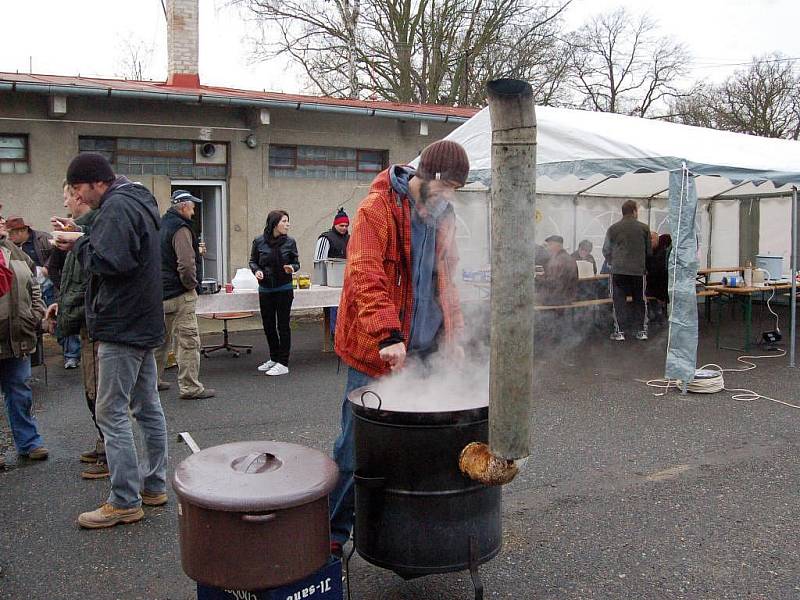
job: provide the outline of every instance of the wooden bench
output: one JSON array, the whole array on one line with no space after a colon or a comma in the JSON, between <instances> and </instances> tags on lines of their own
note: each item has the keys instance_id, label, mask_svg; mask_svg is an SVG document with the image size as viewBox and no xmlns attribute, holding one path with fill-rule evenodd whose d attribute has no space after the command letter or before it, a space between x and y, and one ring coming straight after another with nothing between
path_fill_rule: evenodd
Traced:
<instances>
[{"instance_id":1,"label":"wooden bench","mask_svg":"<svg viewBox=\"0 0 800 600\"><path fill-rule=\"evenodd\" d=\"M581 308L589 308L613 303L611 298L598 298L600 299L582 300L573 302L573 303L561 305L535 305L533 309L537 311L558 310ZM719 295L719 291L708 289L696 291L696 297L714 297ZM656 301L655 297L647 297L647 301ZM631 301L632 297L628 296L626 300Z\"/></svg>"}]
</instances>

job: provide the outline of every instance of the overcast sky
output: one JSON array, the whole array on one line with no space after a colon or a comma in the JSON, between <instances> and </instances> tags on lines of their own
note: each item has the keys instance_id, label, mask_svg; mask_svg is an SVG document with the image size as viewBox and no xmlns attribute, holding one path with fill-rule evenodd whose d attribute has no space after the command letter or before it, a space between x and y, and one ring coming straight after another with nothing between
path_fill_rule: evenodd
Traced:
<instances>
[{"instance_id":1,"label":"overcast sky","mask_svg":"<svg viewBox=\"0 0 800 600\"><path fill-rule=\"evenodd\" d=\"M0 72L28 72L31 62L34 73L115 77L119 72L120 41L127 38L144 40L153 47L151 74L156 81L166 79L165 22L160 0L2 0L3 33L0 37ZM800 60L800 36L791 33L800 21L800 0L575 0L566 15L567 27L576 28L591 15L625 5L634 15L645 11L659 23L663 33L671 34L688 46L693 56L693 78L721 79L753 56L775 51ZM201 14L200 72L203 83L246 89L265 89L284 92L304 91L304 82L280 61L252 65L249 60L250 48L247 39L256 32L237 9L230 8L226 0L200 0Z\"/></svg>"}]
</instances>

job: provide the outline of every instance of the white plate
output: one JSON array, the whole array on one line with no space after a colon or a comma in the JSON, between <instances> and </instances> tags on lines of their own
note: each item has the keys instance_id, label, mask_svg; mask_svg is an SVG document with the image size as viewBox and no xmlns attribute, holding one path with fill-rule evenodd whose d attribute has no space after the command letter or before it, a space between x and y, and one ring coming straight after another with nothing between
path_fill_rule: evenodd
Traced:
<instances>
[{"instance_id":1,"label":"white plate","mask_svg":"<svg viewBox=\"0 0 800 600\"><path fill-rule=\"evenodd\" d=\"M59 231L55 231L53 234L54 238L58 240L69 241L74 241L84 235L83 232Z\"/></svg>"}]
</instances>

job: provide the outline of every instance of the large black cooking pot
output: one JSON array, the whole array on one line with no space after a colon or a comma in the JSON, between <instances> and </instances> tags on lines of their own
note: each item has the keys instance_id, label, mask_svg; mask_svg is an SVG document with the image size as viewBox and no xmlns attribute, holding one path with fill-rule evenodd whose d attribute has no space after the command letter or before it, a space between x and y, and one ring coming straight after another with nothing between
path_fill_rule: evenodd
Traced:
<instances>
[{"instance_id":1,"label":"large black cooking pot","mask_svg":"<svg viewBox=\"0 0 800 600\"><path fill-rule=\"evenodd\" d=\"M332 460L318 451L294 444L265 441L231 443L208 448L191 455L178 466L173 476L173 486L178 497L179 533L182 567L189 577L207 586L241 590L260 590L278 587L301 579L321 568L328 561L330 536L328 505L328 495L338 479L338 469Z\"/></svg>"},{"instance_id":2,"label":"large black cooking pot","mask_svg":"<svg viewBox=\"0 0 800 600\"><path fill-rule=\"evenodd\" d=\"M406 578L468 569L491 559L500 551L502 542L501 511L501 488L484 486L464 476L458 468L459 453L469 442L488 441L488 408L484 406L444 412L405 412L402 405L390 405L391 399L379 398L368 386L352 391L348 397L354 416L355 456L355 514L354 543L359 555L373 564L393 571Z\"/></svg>"}]
</instances>

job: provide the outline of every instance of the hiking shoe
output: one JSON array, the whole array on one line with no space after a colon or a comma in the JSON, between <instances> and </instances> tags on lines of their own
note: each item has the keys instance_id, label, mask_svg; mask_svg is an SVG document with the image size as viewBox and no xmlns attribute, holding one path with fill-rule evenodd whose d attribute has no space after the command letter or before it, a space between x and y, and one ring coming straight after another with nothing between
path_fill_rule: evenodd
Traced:
<instances>
[{"instance_id":1,"label":"hiking shoe","mask_svg":"<svg viewBox=\"0 0 800 600\"><path fill-rule=\"evenodd\" d=\"M79 362L78 359L74 358L69 358L65 360L64 367L66 369L75 369L79 366Z\"/></svg>"},{"instance_id":2,"label":"hiking shoe","mask_svg":"<svg viewBox=\"0 0 800 600\"><path fill-rule=\"evenodd\" d=\"M270 360L268 360L257 367L257 370L261 372L266 372L268 371L277 364L276 361Z\"/></svg>"},{"instance_id":3,"label":"hiking shoe","mask_svg":"<svg viewBox=\"0 0 800 600\"><path fill-rule=\"evenodd\" d=\"M330 544L330 555L340 560L343 556L343 546L340 542L332 541Z\"/></svg>"},{"instance_id":4,"label":"hiking shoe","mask_svg":"<svg viewBox=\"0 0 800 600\"><path fill-rule=\"evenodd\" d=\"M48 458L49 453L46 447L39 447L34 449L27 453L20 454L20 456L26 457L31 460L44 460Z\"/></svg>"},{"instance_id":5,"label":"hiking shoe","mask_svg":"<svg viewBox=\"0 0 800 600\"><path fill-rule=\"evenodd\" d=\"M140 494L143 504L149 506L160 506L166 504L168 500L167 493L165 492L157 493L159 492L150 492L146 490L141 490Z\"/></svg>"},{"instance_id":6,"label":"hiking shoe","mask_svg":"<svg viewBox=\"0 0 800 600\"><path fill-rule=\"evenodd\" d=\"M80 455L80 461L86 463L91 463L93 464L101 460L105 461L105 452L104 445L103 441L98 439L96 442L95 448L92 450L84 452Z\"/></svg>"},{"instance_id":7,"label":"hiking shoe","mask_svg":"<svg viewBox=\"0 0 800 600\"><path fill-rule=\"evenodd\" d=\"M99 461L86 468L81 472L81 477L84 479L102 479L110 476L110 472L107 463L103 461Z\"/></svg>"},{"instance_id":8,"label":"hiking shoe","mask_svg":"<svg viewBox=\"0 0 800 600\"><path fill-rule=\"evenodd\" d=\"M80 514L78 518L78 522L81 527L92 529L99 528L111 527L121 523L126 524L133 523L140 520L144 517L144 513L141 507L135 507L124 509L118 509L109 503L105 503L96 510Z\"/></svg>"},{"instance_id":9,"label":"hiking shoe","mask_svg":"<svg viewBox=\"0 0 800 600\"><path fill-rule=\"evenodd\" d=\"M625 334L622 332L613 332L610 336L610 340L615 341L624 341L625 339Z\"/></svg>"},{"instance_id":10,"label":"hiking shoe","mask_svg":"<svg viewBox=\"0 0 800 600\"><path fill-rule=\"evenodd\" d=\"M159 381L158 380L157 386L157 390L159 391L163 391L168 390L171 388L171 384L169 382Z\"/></svg>"},{"instance_id":11,"label":"hiking shoe","mask_svg":"<svg viewBox=\"0 0 800 600\"><path fill-rule=\"evenodd\" d=\"M289 373L288 367L280 363L276 363L271 369L266 372L266 375L271 376L275 376L284 375Z\"/></svg>"},{"instance_id":12,"label":"hiking shoe","mask_svg":"<svg viewBox=\"0 0 800 600\"><path fill-rule=\"evenodd\" d=\"M204 399L208 398L215 397L216 393L214 389L206 388L201 391L197 393L180 394L180 399Z\"/></svg>"},{"instance_id":13,"label":"hiking shoe","mask_svg":"<svg viewBox=\"0 0 800 600\"><path fill-rule=\"evenodd\" d=\"M648 333L645 331L640 331L635 334L636 339L639 340L648 340Z\"/></svg>"}]
</instances>

